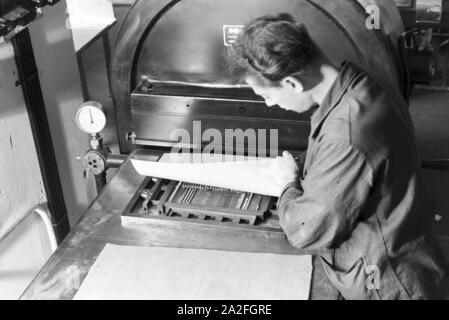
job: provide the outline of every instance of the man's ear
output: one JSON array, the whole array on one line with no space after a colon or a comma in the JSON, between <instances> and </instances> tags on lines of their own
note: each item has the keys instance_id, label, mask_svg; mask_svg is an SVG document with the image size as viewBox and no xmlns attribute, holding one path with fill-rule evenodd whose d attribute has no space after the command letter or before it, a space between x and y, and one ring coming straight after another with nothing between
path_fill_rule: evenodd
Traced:
<instances>
[{"instance_id":1,"label":"man's ear","mask_svg":"<svg viewBox=\"0 0 449 320\"><path fill-rule=\"evenodd\" d=\"M297 78L290 76L285 78L281 81L282 86L292 89L299 93L301 93L304 91L304 87L301 81L300 82Z\"/></svg>"}]
</instances>

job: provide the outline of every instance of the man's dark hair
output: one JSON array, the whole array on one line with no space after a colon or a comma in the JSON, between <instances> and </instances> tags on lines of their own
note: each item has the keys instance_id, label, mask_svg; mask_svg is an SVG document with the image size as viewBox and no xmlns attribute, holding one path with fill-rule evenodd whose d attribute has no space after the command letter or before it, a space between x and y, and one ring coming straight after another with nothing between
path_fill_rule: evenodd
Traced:
<instances>
[{"instance_id":1,"label":"man's dark hair","mask_svg":"<svg viewBox=\"0 0 449 320\"><path fill-rule=\"evenodd\" d=\"M307 68L313 61L317 53L316 47L309 35L304 25L296 22L294 18L288 13L283 13L275 15L267 15L254 19L247 24L228 53L228 61L231 72L235 75L242 77L249 75L255 75L264 80L276 84L285 77L305 74Z\"/></svg>"}]
</instances>

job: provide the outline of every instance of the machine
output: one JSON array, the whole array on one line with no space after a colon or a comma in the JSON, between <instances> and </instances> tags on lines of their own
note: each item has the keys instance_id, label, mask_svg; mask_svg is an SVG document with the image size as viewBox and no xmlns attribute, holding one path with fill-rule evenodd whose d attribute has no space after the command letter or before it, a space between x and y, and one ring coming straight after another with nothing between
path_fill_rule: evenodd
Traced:
<instances>
[{"instance_id":1,"label":"machine","mask_svg":"<svg viewBox=\"0 0 449 320\"><path fill-rule=\"evenodd\" d=\"M116 112L116 124L122 153L150 150L169 151L178 141L173 140L173 133L181 129L194 135L195 123L201 123L201 130L218 130L223 137L227 130L253 130L267 132L277 131L277 145L279 150L287 150L298 156L306 149L309 130L308 115L301 115L275 108L265 108L263 101L238 79L233 79L226 68L225 53L246 21L269 12L289 12L306 25L319 46L338 64L350 59L389 81L400 90L405 91L405 73L401 68L398 39L403 31L393 2L382 2L381 10L388 13L392 21L383 21L383 29L370 31L365 27L368 15L361 3L354 1L343 1L338 5L330 5L325 1L282 1L274 6L270 1L248 1L243 4L226 0L210 1L138 1L131 10L120 30L113 54L111 80ZM168 219L175 217L186 220L209 221L220 224L244 224L263 227L267 222L270 229L278 224L269 220L276 216L275 199L228 190L218 190L204 186L187 185L176 181L162 181L147 179L137 192L123 216L147 217L162 216ZM230 149L229 141L220 142L219 149L234 153L238 150L245 150L244 154L263 156L273 155L273 147L266 148L270 153L261 155L243 140L234 142ZM199 153L210 141L198 139L185 147ZM273 137L264 135L262 144L271 146Z\"/></svg>"},{"instance_id":2,"label":"machine","mask_svg":"<svg viewBox=\"0 0 449 320\"><path fill-rule=\"evenodd\" d=\"M309 134L309 117L281 110L277 107L269 108L244 83L230 75L225 62L225 53L244 24L250 19L267 13L288 12L306 25L312 37L334 62L340 64L349 59L367 69L408 98L408 80L399 41L404 29L395 1L319 0L246 0L139 0L134 4L120 28L113 51L110 78L115 111L115 119L121 155L111 155L102 147L100 133L103 117L97 114L101 107L92 103L83 106L78 118L82 127L91 137L92 147L85 156L86 167L101 176L107 168L120 165L120 156L125 160L114 177L105 186L82 220L73 230L24 295L24 298L72 298L77 288L67 288L62 281L69 267L75 265L81 277L85 276L99 252L105 243L180 247L288 254L305 254L290 245L280 227L276 211L277 199L266 196L141 176L133 168L130 159L158 160L163 153L169 152L179 141L173 133L180 129L195 137L196 123L201 123L201 131L215 130L225 136L227 130L263 130L277 133L276 142L279 151L288 150L299 157L306 148ZM380 9L381 29L367 29L366 22L370 15L366 8L374 4ZM255 150L250 149L244 140L234 141L232 150L225 142L216 142L230 154L244 149L244 154L254 155ZM198 153L212 141L199 138L183 146ZM257 156L278 156L273 152L273 139L271 135L259 136L259 141L268 146L265 153ZM312 290L312 297L324 297L327 293ZM313 287L318 287L322 277L315 275ZM49 279L57 279L48 287Z\"/></svg>"},{"instance_id":3,"label":"machine","mask_svg":"<svg viewBox=\"0 0 449 320\"><path fill-rule=\"evenodd\" d=\"M410 68L410 74L411 82L427 89L433 89L446 90L449 83L447 71L448 67L449 21L449 1L445 0L396 0L406 29L404 36L404 47Z\"/></svg>"}]
</instances>

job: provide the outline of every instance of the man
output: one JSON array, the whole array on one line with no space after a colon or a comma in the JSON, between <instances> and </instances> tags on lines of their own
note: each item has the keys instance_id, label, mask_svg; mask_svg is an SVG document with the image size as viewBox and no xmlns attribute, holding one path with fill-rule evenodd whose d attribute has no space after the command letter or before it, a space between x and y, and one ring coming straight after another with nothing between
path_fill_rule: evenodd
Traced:
<instances>
[{"instance_id":1,"label":"man","mask_svg":"<svg viewBox=\"0 0 449 320\"><path fill-rule=\"evenodd\" d=\"M449 299L448 266L437 243L428 233L434 212L427 190L423 184L415 142L413 125L404 100L397 91L388 92L367 73L349 61L340 67L334 66L311 40L304 26L295 22L289 14L280 14L275 16L269 15L250 21L232 48L230 58L234 72L239 72L256 93L264 98L268 106L278 105L282 108L305 113L318 105L311 119L311 131L302 178L295 160L288 152L278 159L277 180L285 187L278 206L280 223L291 244L297 248L318 251L327 276L345 299Z\"/></svg>"}]
</instances>

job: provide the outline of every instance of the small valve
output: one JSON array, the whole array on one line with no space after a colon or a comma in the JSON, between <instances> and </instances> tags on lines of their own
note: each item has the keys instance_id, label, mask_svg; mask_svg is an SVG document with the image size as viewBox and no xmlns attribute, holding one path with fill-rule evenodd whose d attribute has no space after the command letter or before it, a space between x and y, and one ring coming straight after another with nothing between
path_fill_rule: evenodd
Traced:
<instances>
[{"instance_id":1,"label":"small valve","mask_svg":"<svg viewBox=\"0 0 449 320\"><path fill-rule=\"evenodd\" d=\"M100 175L107 170L107 162L104 156L104 155L97 151L93 150L89 150L85 155L83 161L84 166L91 172L95 175Z\"/></svg>"},{"instance_id":2,"label":"small valve","mask_svg":"<svg viewBox=\"0 0 449 320\"><path fill-rule=\"evenodd\" d=\"M76 115L76 124L81 130L89 135L89 139L90 147L82 158L84 167L95 176L96 183L98 194L106 183L106 171L110 168L118 168L126 160L127 156L125 155L114 155L108 146L103 146L103 139L100 135L100 132L106 127L106 115L103 106L98 102L92 100L81 105Z\"/></svg>"},{"instance_id":3,"label":"small valve","mask_svg":"<svg viewBox=\"0 0 449 320\"><path fill-rule=\"evenodd\" d=\"M103 140L99 133L105 128L106 122L106 116L103 107L99 102L94 101L90 101L81 105L76 115L76 124L81 130L89 135L90 148L86 153L82 159L84 167L94 175L96 179L97 189L98 193L103 188L106 183L106 175L108 154L111 152L109 148L103 146Z\"/></svg>"}]
</instances>

